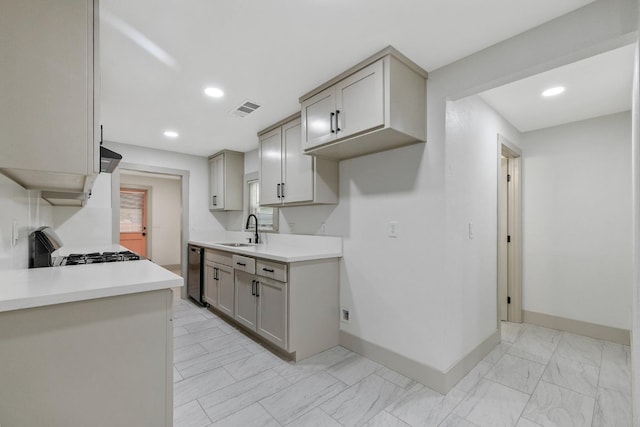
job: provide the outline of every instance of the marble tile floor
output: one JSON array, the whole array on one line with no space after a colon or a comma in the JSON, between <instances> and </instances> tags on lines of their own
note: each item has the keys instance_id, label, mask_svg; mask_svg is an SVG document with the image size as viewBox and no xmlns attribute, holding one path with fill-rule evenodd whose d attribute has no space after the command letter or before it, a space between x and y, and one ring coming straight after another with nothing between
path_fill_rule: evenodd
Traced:
<instances>
[{"instance_id":1,"label":"marble tile floor","mask_svg":"<svg viewBox=\"0 0 640 427\"><path fill-rule=\"evenodd\" d=\"M503 324L501 343L446 395L442 395L391 370L339 346L295 364L279 358L209 311L188 301L175 298L174 306L174 427L227 427L276 426L307 427L375 426L386 427L403 426L485 427L595 426L631 426L630 347L526 324Z\"/></svg>"}]
</instances>

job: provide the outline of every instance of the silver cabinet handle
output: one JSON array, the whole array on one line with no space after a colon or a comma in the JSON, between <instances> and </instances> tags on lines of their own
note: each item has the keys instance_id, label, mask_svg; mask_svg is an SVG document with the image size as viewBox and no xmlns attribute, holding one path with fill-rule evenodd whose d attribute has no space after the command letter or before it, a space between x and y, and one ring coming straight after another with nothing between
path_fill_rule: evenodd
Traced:
<instances>
[{"instance_id":1,"label":"silver cabinet handle","mask_svg":"<svg viewBox=\"0 0 640 427\"><path fill-rule=\"evenodd\" d=\"M336 113L332 112L330 114L330 127L331 133L335 133L336 131L334 129L333 123L333 119L335 114Z\"/></svg>"}]
</instances>

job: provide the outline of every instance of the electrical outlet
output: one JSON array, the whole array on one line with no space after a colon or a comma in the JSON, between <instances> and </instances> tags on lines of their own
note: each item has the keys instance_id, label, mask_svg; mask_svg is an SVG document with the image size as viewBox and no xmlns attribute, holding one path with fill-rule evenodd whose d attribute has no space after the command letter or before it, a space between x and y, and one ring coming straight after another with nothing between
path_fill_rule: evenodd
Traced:
<instances>
[{"instance_id":1,"label":"electrical outlet","mask_svg":"<svg viewBox=\"0 0 640 427\"><path fill-rule=\"evenodd\" d=\"M350 312L348 308L342 307L341 306L340 317L341 322L349 324L350 322Z\"/></svg>"},{"instance_id":2,"label":"electrical outlet","mask_svg":"<svg viewBox=\"0 0 640 427\"><path fill-rule=\"evenodd\" d=\"M295 227L295 222L289 222L288 224L289 228L289 232L292 233L294 233Z\"/></svg>"},{"instance_id":3,"label":"electrical outlet","mask_svg":"<svg viewBox=\"0 0 640 427\"><path fill-rule=\"evenodd\" d=\"M468 237L470 240L474 238L473 223L469 222L471 223L468 223Z\"/></svg>"},{"instance_id":4,"label":"electrical outlet","mask_svg":"<svg viewBox=\"0 0 640 427\"><path fill-rule=\"evenodd\" d=\"M320 233L321 235L325 235L327 234L326 229L326 224L324 223L322 223L320 229Z\"/></svg>"},{"instance_id":5,"label":"electrical outlet","mask_svg":"<svg viewBox=\"0 0 640 427\"><path fill-rule=\"evenodd\" d=\"M388 237L395 238L399 237L398 236L398 229L399 225L398 221L390 221L388 224Z\"/></svg>"}]
</instances>

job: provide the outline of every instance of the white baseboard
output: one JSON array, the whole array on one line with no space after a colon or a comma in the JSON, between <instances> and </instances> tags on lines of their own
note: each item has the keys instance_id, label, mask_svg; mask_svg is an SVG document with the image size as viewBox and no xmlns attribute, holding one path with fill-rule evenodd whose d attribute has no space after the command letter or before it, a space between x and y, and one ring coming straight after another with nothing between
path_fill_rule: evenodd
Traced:
<instances>
[{"instance_id":1,"label":"white baseboard","mask_svg":"<svg viewBox=\"0 0 640 427\"><path fill-rule=\"evenodd\" d=\"M497 330L448 370L444 372L423 363L419 362L376 344L369 342L344 331L340 331L340 345L413 379L440 393L445 394L489 353L499 341L499 335Z\"/></svg>"},{"instance_id":2,"label":"white baseboard","mask_svg":"<svg viewBox=\"0 0 640 427\"><path fill-rule=\"evenodd\" d=\"M630 345L630 330L621 329L582 321L580 321L536 312L526 311L523 310L523 322L568 332L612 342L626 345Z\"/></svg>"}]
</instances>

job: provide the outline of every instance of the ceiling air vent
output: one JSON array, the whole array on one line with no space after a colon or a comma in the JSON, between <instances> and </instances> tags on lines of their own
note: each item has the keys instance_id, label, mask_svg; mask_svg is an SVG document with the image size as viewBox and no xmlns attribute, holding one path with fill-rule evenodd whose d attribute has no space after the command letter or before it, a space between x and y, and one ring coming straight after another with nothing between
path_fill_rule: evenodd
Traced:
<instances>
[{"instance_id":1,"label":"ceiling air vent","mask_svg":"<svg viewBox=\"0 0 640 427\"><path fill-rule=\"evenodd\" d=\"M257 103L252 101L247 100L242 103L232 110L230 114L240 117L244 117L252 113L262 106Z\"/></svg>"}]
</instances>

